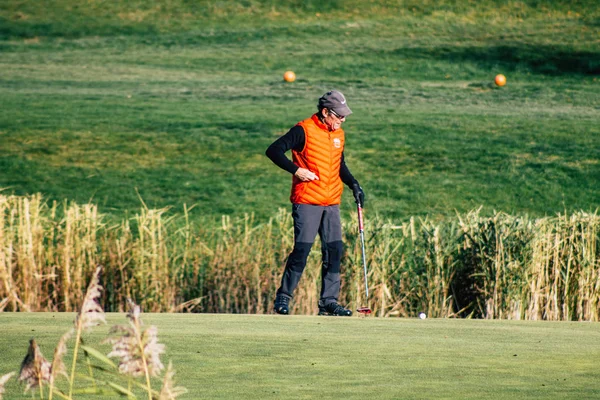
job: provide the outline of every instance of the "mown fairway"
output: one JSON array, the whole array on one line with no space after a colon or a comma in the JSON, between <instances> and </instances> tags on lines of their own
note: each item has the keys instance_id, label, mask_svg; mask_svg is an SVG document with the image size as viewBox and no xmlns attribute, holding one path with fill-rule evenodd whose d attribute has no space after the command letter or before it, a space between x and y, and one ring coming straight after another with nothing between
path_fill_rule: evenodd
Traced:
<instances>
[{"instance_id":1,"label":"mown fairway","mask_svg":"<svg viewBox=\"0 0 600 400\"><path fill-rule=\"evenodd\" d=\"M171 359L177 372L175 381L190 391L181 398L240 399L320 398L335 399L487 399L587 399L600 397L600 374L596 366L600 351L600 333L597 324L578 323L521 322L432 319L425 320L356 318L338 319L329 317L216 315L164 315L151 314L141 316L147 325L156 324L159 331L158 339L168 347L162 363ZM45 356L50 357L58 339L71 325L74 314L6 314L0 314L0 375L18 368L26 352L28 338L35 337ZM102 326L85 338L88 344L95 343L106 336L109 327ZM19 386L13 380L7 387L9 399L28 399L29 395L19 396ZM124 315L110 314L107 325L124 324ZM109 345L96 347L108 353Z\"/></svg>"},{"instance_id":2,"label":"mown fairway","mask_svg":"<svg viewBox=\"0 0 600 400\"><path fill-rule=\"evenodd\" d=\"M600 78L600 12L596 1L560 2L365 1L297 2L246 1L204 2L81 2L58 0L39 3L8 0L0 3L0 187L13 194L43 193L48 199L98 203L104 212L121 217L126 210L139 210L141 197L149 207L181 207L195 205L193 216L240 215L249 211L264 219L288 204L290 177L272 165L263 152L271 141L314 111L317 98L329 88L344 90L355 113L346 123L348 165L365 188L369 212L403 220L412 215L444 216L479 208L537 215L576 210L595 210L600 196ZM294 70L299 79L291 85L281 81L284 70ZM504 88L495 88L492 78L502 72L509 80ZM350 196L345 195L346 212L350 212Z\"/></svg>"}]
</instances>

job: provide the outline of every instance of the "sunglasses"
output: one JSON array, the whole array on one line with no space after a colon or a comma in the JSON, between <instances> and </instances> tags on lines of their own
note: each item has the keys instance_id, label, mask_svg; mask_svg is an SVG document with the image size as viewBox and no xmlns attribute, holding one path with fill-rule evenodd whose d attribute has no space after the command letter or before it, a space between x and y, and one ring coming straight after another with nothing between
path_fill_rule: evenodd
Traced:
<instances>
[{"instance_id":1,"label":"sunglasses","mask_svg":"<svg viewBox=\"0 0 600 400\"><path fill-rule=\"evenodd\" d=\"M345 116L341 116L337 113L331 109L329 109L329 112L333 115L340 120L344 120L346 118Z\"/></svg>"}]
</instances>

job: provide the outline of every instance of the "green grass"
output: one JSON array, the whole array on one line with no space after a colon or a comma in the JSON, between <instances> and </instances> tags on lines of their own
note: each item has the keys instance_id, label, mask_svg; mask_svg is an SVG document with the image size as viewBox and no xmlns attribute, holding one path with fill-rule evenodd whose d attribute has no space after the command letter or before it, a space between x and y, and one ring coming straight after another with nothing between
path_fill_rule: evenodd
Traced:
<instances>
[{"instance_id":1,"label":"green grass","mask_svg":"<svg viewBox=\"0 0 600 400\"><path fill-rule=\"evenodd\" d=\"M551 398L572 399L597 398L600 394L600 374L596 369L600 348L597 324L435 319L376 319L291 316L206 315L190 314L164 315L149 314L141 316L147 326L158 325L159 340L168 347L162 361L172 360L176 371L176 382L190 391L181 398L248 399L310 398L371 399L397 398L410 399L436 398L457 399L547 399ZM73 314L47 313L11 314L0 314L2 359L0 375L19 368L30 337L35 337L45 356L49 358L59 337L71 325ZM7 385L9 399L27 398L14 380ZM106 337L107 327L98 327L86 340L88 344ZM124 323L124 315L108 314L109 326ZM96 348L109 352L107 345Z\"/></svg>"},{"instance_id":2,"label":"green grass","mask_svg":"<svg viewBox=\"0 0 600 400\"><path fill-rule=\"evenodd\" d=\"M191 217L253 212L262 219L273 215L277 207L287 207L291 178L264 157L264 150L274 139L314 111L317 98L330 87L344 90L354 113L346 122L348 164L366 191L368 211L403 221L413 215L445 216L478 208L536 215L598 207L600 171L600 43L600 12L595 1L563 2L461 1L299 2L247 1L201 2L75 2L71 0L46 1L43 6L10 0L0 5L0 141L0 187L13 194L43 193L48 199L98 203L103 212L118 216L140 207L140 197L151 207L174 207L197 205ZM508 77L507 86L497 89L491 82L498 72ZM291 68L299 78L292 84L284 84L281 74ZM348 192L343 202L351 210Z\"/></svg>"}]
</instances>

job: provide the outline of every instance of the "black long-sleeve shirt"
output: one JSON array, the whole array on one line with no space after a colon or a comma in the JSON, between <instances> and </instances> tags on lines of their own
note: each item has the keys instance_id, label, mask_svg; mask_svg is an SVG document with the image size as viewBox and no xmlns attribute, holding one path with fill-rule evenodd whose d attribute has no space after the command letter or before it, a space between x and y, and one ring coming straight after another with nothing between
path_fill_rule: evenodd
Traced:
<instances>
[{"instance_id":1,"label":"black long-sleeve shirt","mask_svg":"<svg viewBox=\"0 0 600 400\"><path fill-rule=\"evenodd\" d=\"M289 150L302 151L305 145L305 134L304 130L299 124L290 129L287 133L279 138L268 147L266 151L266 156L270 158L276 165L292 174L295 174L299 167L292 162L285 154ZM344 160L344 155L342 151L342 157L340 167L340 177L343 183L352 188L353 184L358 184L357 180L353 177Z\"/></svg>"}]
</instances>

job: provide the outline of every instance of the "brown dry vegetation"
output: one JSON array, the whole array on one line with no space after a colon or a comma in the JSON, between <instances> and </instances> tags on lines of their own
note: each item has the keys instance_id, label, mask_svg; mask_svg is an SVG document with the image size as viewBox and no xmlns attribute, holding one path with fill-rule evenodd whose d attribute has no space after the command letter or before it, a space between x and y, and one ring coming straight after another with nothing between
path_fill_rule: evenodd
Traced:
<instances>
[{"instance_id":1,"label":"brown dry vegetation","mask_svg":"<svg viewBox=\"0 0 600 400\"><path fill-rule=\"evenodd\" d=\"M46 203L40 195L30 196L0 196L0 311L74 311L80 307L89 280L98 264L103 265L104 308L109 311L124 311L127 298L133 298L145 311L166 312L269 313L285 260L293 244L291 219L284 209L266 223L256 223L250 215L237 220L224 215L219 227L190 224L186 212L179 216L143 207L138 214L117 224L108 223L93 204ZM413 316L425 310L432 317L459 317L546 320L598 320L600 284L600 216L596 213L576 213L536 219L499 213L484 217L478 210L437 222L413 219L399 226L373 217L366 220L366 242L371 290L369 304L377 316ZM359 242L355 221L344 221L346 252L343 261L342 303L355 307L365 304ZM293 314L312 314L316 312L320 281L318 243L311 254L305 274L293 302Z\"/></svg>"}]
</instances>

